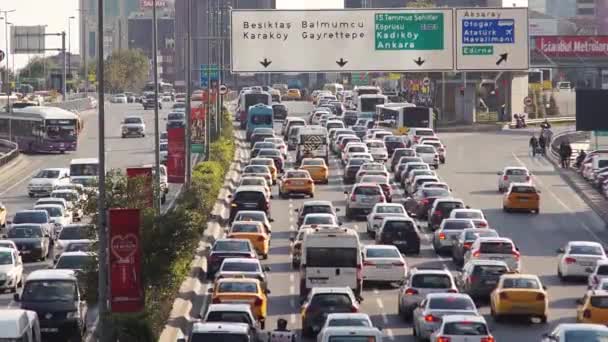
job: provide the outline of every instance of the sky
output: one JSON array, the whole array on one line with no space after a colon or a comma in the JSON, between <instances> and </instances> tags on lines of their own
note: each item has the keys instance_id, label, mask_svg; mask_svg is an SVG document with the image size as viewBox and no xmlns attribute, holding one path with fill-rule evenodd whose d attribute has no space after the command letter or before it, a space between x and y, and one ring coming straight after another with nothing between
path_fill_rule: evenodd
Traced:
<instances>
[{"instance_id":1,"label":"sky","mask_svg":"<svg viewBox=\"0 0 608 342\"><path fill-rule=\"evenodd\" d=\"M277 9L329 9L344 8L344 0L276 0ZM1 1L6 1L8 0L0 0Z\"/></svg>"},{"instance_id":2,"label":"sky","mask_svg":"<svg viewBox=\"0 0 608 342\"><path fill-rule=\"evenodd\" d=\"M67 40L68 28L68 21L71 21L70 51L76 55L79 50L79 23L78 0L0 0L0 16L4 17L3 11L17 10L8 14L9 22L17 26L40 25L48 25L46 29L46 33L58 33L65 31ZM46 40L46 48L61 48L61 37L48 36ZM34 55L15 55L15 68L18 69L27 64L28 58L36 56ZM6 51L5 28L5 21L0 19L0 50ZM12 56L8 55L9 67L12 68ZM57 53L49 50L48 55ZM4 60L1 66L5 66L6 60ZM75 19L67 19L73 15ZM10 26L8 32L10 36Z\"/></svg>"}]
</instances>

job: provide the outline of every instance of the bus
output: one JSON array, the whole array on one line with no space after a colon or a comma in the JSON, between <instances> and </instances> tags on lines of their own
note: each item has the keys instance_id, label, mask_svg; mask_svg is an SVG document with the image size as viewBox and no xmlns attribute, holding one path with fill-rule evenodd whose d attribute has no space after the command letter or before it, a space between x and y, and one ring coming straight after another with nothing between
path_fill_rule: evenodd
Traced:
<instances>
[{"instance_id":1,"label":"bus","mask_svg":"<svg viewBox=\"0 0 608 342\"><path fill-rule=\"evenodd\" d=\"M87 188L92 188L96 187L98 179L99 171L99 162L98 158L79 158L75 159L72 159L70 163L70 183L80 184Z\"/></svg>"},{"instance_id":2,"label":"bus","mask_svg":"<svg viewBox=\"0 0 608 342\"><path fill-rule=\"evenodd\" d=\"M247 125L246 138L248 141L253 131L257 128L273 128L273 107L263 104L259 103L249 107L248 111L247 120Z\"/></svg>"},{"instance_id":3,"label":"bus","mask_svg":"<svg viewBox=\"0 0 608 342\"><path fill-rule=\"evenodd\" d=\"M270 93L258 90L247 90L242 93L239 99L237 110L238 112L238 118L240 122L240 128L245 130L247 123L247 118L248 112L248 108L259 103L269 106L272 104L272 98Z\"/></svg>"},{"instance_id":4,"label":"bus","mask_svg":"<svg viewBox=\"0 0 608 342\"><path fill-rule=\"evenodd\" d=\"M387 96L378 94L364 94L366 95L361 95L357 97L357 110L359 118L372 118L376 111L376 105L387 104L388 100Z\"/></svg>"},{"instance_id":5,"label":"bus","mask_svg":"<svg viewBox=\"0 0 608 342\"><path fill-rule=\"evenodd\" d=\"M172 84L170 83L159 81L158 90L159 94L162 94L166 92L172 93L174 92L174 88ZM144 88L144 92L154 92L154 82L147 82Z\"/></svg>"},{"instance_id":6,"label":"bus","mask_svg":"<svg viewBox=\"0 0 608 342\"><path fill-rule=\"evenodd\" d=\"M406 134L409 127L429 128L433 128L434 123L433 112L432 108L424 107L419 107L411 103L403 102L405 103L393 103L376 106L376 117L379 123L378 125L392 127L398 129L400 134Z\"/></svg>"},{"instance_id":7,"label":"bus","mask_svg":"<svg viewBox=\"0 0 608 342\"><path fill-rule=\"evenodd\" d=\"M80 118L77 114L57 107L35 106L16 109L8 113L0 113L0 138L8 140L10 138L18 144L20 151L31 153L62 153L76 151L77 147L78 136L81 130L82 126Z\"/></svg>"},{"instance_id":8,"label":"bus","mask_svg":"<svg viewBox=\"0 0 608 342\"><path fill-rule=\"evenodd\" d=\"M376 86L358 86L354 88L352 95L354 100L356 100L359 96L364 95L379 95L382 93L380 88Z\"/></svg>"}]
</instances>

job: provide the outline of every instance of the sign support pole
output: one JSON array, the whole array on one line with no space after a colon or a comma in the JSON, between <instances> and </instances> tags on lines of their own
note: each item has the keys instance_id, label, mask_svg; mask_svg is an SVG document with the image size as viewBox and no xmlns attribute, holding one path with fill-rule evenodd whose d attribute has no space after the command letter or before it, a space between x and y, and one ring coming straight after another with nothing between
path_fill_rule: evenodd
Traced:
<instances>
[{"instance_id":1,"label":"sign support pole","mask_svg":"<svg viewBox=\"0 0 608 342\"><path fill-rule=\"evenodd\" d=\"M156 0L153 0L153 6L152 10L153 20L153 42L152 46L153 54L153 67L155 103L154 110L154 115L155 159L155 164L154 187L155 188L154 205L155 211L157 216L160 216L160 196L160 148L159 125L159 110L158 106L159 96L158 63L157 38L157 23Z\"/></svg>"},{"instance_id":2,"label":"sign support pole","mask_svg":"<svg viewBox=\"0 0 608 342\"><path fill-rule=\"evenodd\" d=\"M191 67L191 18L192 14L191 7L191 0L187 0L188 13L186 35L186 80L186 120L185 141L186 171L185 180L186 188L189 188L191 184L192 167L191 162L191 139L192 121L191 110L192 112L191 104L192 82L191 78L192 74Z\"/></svg>"},{"instance_id":3,"label":"sign support pole","mask_svg":"<svg viewBox=\"0 0 608 342\"><path fill-rule=\"evenodd\" d=\"M62 43L62 51L63 55L62 72L63 83L62 85L63 99L65 102L68 98L67 89L67 66L66 45L66 34L63 30L61 33Z\"/></svg>"}]
</instances>

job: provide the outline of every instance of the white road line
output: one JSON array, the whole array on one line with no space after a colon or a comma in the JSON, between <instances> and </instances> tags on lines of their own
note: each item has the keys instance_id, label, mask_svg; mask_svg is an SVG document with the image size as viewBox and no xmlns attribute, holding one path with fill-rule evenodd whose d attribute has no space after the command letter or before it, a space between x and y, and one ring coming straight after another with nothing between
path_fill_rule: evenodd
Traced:
<instances>
[{"instance_id":1,"label":"white road line","mask_svg":"<svg viewBox=\"0 0 608 342\"><path fill-rule=\"evenodd\" d=\"M293 217L291 216L289 216L289 219L290 223L293 222Z\"/></svg>"},{"instance_id":2,"label":"white road line","mask_svg":"<svg viewBox=\"0 0 608 342\"><path fill-rule=\"evenodd\" d=\"M292 284L289 289L290 293L291 294L295 294L295 288Z\"/></svg>"},{"instance_id":3,"label":"white road line","mask_svg":"<svg viewBox=\"0 0 608 342\"><path fill-rule=\"evenodd\" d=\"M289 277L291 282L295 282L294 281L295 278L293 273L290 273L290 277Z\"/></svg>"},{"instance_id":4,"label":"white road line","mask_svg":"<svg viewBox=\"0 0 608 342\"><path fill-rule=\"evenodd\" d=\"M294 231L295 229L296 228L292 225L290 225L290 230Z\"/></svg>"},{"instance_id":5,"label":"white road line","mask_svg":"<svg viewBox=\"0 0 608 342\"><path fill-rule=\"evenodd\" d=\"M295 314L291 314L290 317L290 322L291 324L295 324L296 322L296 316Z\"/></svg>"},{"instance_id":6,"label":"white road line","mask_svg":"<svg viewBox=\"0 0 608 342\"><path fill-rule=\"evenodd\" d=\"M36 170L31 173L15 183L2 192L0 192L0 196L2 196L10 191L19 185L26 181L28 181L40 170Z\"/></svg>"},{"instance_id":7,"label":"white road line","mask_svg":"<svg viewBox=\"0 0 608 342\"><path fill-rule=\"evenodd\" d=\"M394 341L395 339L394 335L393 334L392 329L386 329L386 333L389 339L389 340Z\"/></svg>"},{"instance_id":8,"label":"white road line","mask_svg":"<svg viewBox=\"0 0 608 342\"><path fill-rule=\"evenodd\" d=\"M378 306L382 311L384 308L384 306L382 300L380 298L376 298L376 301Z\"/></svg>"}]
</instances>

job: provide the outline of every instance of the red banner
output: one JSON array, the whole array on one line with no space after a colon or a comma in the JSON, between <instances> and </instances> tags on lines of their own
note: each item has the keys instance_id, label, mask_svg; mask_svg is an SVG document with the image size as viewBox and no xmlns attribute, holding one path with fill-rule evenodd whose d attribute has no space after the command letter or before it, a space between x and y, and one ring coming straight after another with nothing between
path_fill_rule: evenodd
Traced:
<instances>
[{"instance_id":1,"label":"red banner","mask_svg":"<svg viewBox=\"0 0 608 342\"><path fill-rule=\"evenodd\" d=\"M126 169L127 177L130 179L128 180L140 177L144 177L144 190L146 193L146 197L150 206L154 205L153 171L153 167L132 167Z\"/></svg>"},{"instance_id":2,"label":"red banner","mask_svg":"<svg viewBox=\"0 0 608 342\"><path fill-rule=\"evenodd\" d=\"M181 127L176 128L170 128L168 131L168 154L167 161L168 183L178 183L183 184L185 181L185 128Z\"/></svg>"},{"instance_id":3,"label":"red banner","mask_svg":"<svg viewBox=\"0 0 608 342\"><path fill-rule=\"evenodd\" d=\"M141 268L140 217L140 209L122 209L110 208L108 214L109 240L109 262L111 285L110 300L112 312L118 313L135 312L143 311L144 305L144 292Z\"/></svg>"},{"instance_id":4,"label":"red banner","mask_svg":"<svg viewBox=\"0 0 608 342\"><path fill-rule=\"evenodd\" d=\"M201 120L205 121L206 109L205 107L201 105L201 106L191 108L191 121Z\"/></svg>"},{"instance_id":5,"label":"red banner","mask_svg":"<svg viewBox=\"0 0 608 342\"><path fill-rule=\"evenodd\" d=\"M549 57L569 57L573 58L578 57L588 58L593 57L599 57L604 58L608 57L608 36L537 36L532 38L535 40L535 48L541 53Z\"/></svg>"}]
</instances>

